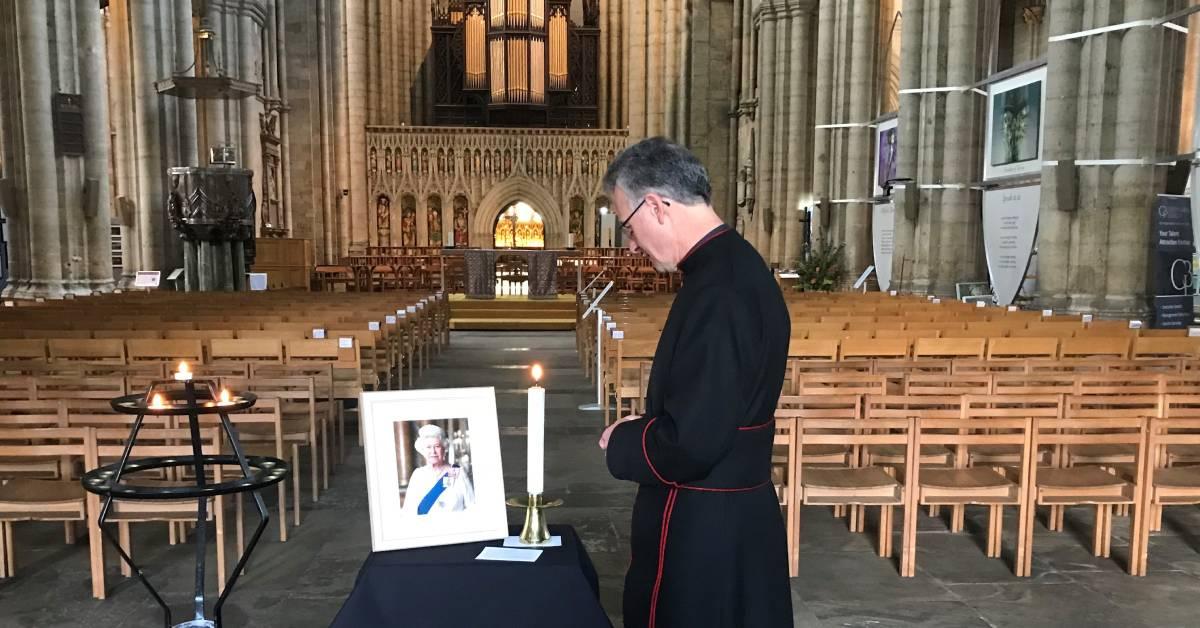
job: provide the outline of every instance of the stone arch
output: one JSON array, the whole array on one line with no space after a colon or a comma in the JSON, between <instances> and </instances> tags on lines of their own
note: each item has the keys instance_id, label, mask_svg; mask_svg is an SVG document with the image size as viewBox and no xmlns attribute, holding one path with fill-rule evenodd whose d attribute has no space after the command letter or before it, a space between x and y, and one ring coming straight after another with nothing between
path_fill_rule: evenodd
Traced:
<instances>
[{"instance_id":1,"label":"stone arch","mask_svg":"<svg viewBox=\"0 0 1200 628\"><path fill-rule=\"evenodd\" d=\"M481 243L489 243L497 216L511 204L523 200L542 216L545 229L546 249L564 248L566 242L567 224L563 209L546 188L525 176L515 176L496 184L481 200L471 222L470 242Z\"/></svg>"}]
</instances>

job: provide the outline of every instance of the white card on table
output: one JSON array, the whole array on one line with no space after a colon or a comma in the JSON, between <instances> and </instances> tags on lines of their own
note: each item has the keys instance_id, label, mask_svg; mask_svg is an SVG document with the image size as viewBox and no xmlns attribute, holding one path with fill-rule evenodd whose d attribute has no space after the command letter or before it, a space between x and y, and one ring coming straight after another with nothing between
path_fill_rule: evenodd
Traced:
<instances>
[{"instance_id":1,"label":"white card on table","mask_svg":"<svg viewBox=\"0 0 1200 628\"><path fill-rule=\"evenodd\" d=\"M353 337L339 337L338 341L340 349L353 349Z\"/></svg>"},{"instance_id":2,"label":"white card on table","mask_svg":"<svg viewBox=\"0 0 1200 628\"><path fill-rule=\"evenodd\" d=\"M1142 329L1142 321L1138 320L1130 320L1128 327L1131 329Z\"/></svg>"},{"instance_id":3,"label":"white card on table","mask_svg":"<svg viewBox=\"0 0 1200 628\"><path fill-rule=\"evenodd\" d=\"M481 553L475 558L478 560L485 560L519 562L535 562L540 556L543 550L537 549L520 549L504 547L485 547Z\"/></svg>"},{"instance_id":4,"label":"white card on table","mask_svg":"<svg viewBox=\"0 0 1200 628\"><path fill-rule=\"evenodd\" d=\"M606 324L606 328L610 330L615 329L618 323L614 322L609 322L607 323Z\"/></svg>"},{"instance_id":5,"label":"white card on table","mask_svg":"<svg viewBox=\"0 0 1200 628\"><path fill-rule=\"evenodd\" d=\"M1053 311L1049 309L1044 309L1042 312L1042 316L1045 317L1050 317L1053 315Z\"/></svg>"},{"instance_id":6,"label":"white card on table","mask_svg":"<svg viewBox=\"0 0 1200 628\"><path fill-rule=\"evenodd\" d=\"M941 303L941 299L939 298L934 298L930 301L934 304L939 304Z\"/></svg>"},{"instance_id":7,"label":"white card on table","mask_svg":"<svg viewBox=\"0 0 1200 628\"><path fill-rule=\"evenodd\" d=\"M396 324L397 318L395 315L386 315L385 320L387 324L392 325Z\"/></svg>"},{"instance_id":8,"label":"white card on table","mask_svg":"<svg viewBox=\"0 0 1200 628\"><path fill-rule=\"evenodd\" d=\"M894 297L898 295L898 291L894 290L889 291L889 293L890 296Z\"/></svg>"},{"instance_id":9,"label":"white card on table","mask_svg":"<svg viewBox=\"0 0 1200 628\"><path fill-rule=\"evenodd\" d=\"M415 313L418 309L414 306L407 306L405 310L409 313Z\"/></svg>"},{"instance_id":10,"label":"white card on table","mask_svg":"<svg viewBox=\"0 0 1200 628\"><path fill-rule=\"evenodd\" d=\"M1093 315L1089 314L1085 314L1081 317L1083 323L1088 324L1086 323L1091 323L1093 320Z\"/></svg>"},{"instance_id":11,"label":"white card on table","mask_svg":"<svg viewBox=\"0 0 1200 628\"><path fill-rule=\"evenodd\" d=\"M380 331L380 321L370 321L368 324L368 331Z\"/></svg>"},{"instance_id":12,"label":"white card on table","mask_svg":"<svg viewBox=\"0 0 1200 628\"><path fill-rule=\"evenodd\" d=\"M322 328L314 328L312 331L312 339L325 339L325 330Z\"/></svg>"},{"instance_id":13,"label":"white card on table","mask_svg":"<svg viewBox=\"0 0 1200 628\"><path fill-rule=\"evenodd\" d=\"M982 301L977 301L976 303L976 307L978 308L982 308L986 306L986 304Z\"/></svg>"},{"instance_id":14,"label":"white card on table","mask_svg":"<svg viewBox=\"0 0 1200 628\"><path fill-rule=\"evenodd\" d=\"M1200 337L1200 327L1188 327L1188 337Z\"/></svg>"},{"instance_id":15,"label":"white card on table","mask_svg":"<svg viewBox=\"0 0 1200 628\"><path fill-rule=\"evenodd\" d=\"M1018 311L1018 307L1014 305L1009 305L1007 309L1008 312L1014 312Z\"/></svg>"},{"instance_id":16,"label":"white card on table","mask_svg":"<svg viewBox=\"0 0 1200 628\"><path fill-rule=\"evenodd\" d=\"M615 339L623 339L624 337L624 332L620 330L614 330L612 333L612 338Z\"/></svg>"},{"instance_id":17,"label":"white card on table","mask_svg":"<svg viewBox=\"0 0 1200 628\"><path fill-rule=\"evenodd\" d=\"M533 548L562 547L562 536L552 536L549 540L544 543L535 545L527 545L521 542L519 537L515 536L509 536L504 539L504 547L515 548Z\"/></svg>"}]
</instances>

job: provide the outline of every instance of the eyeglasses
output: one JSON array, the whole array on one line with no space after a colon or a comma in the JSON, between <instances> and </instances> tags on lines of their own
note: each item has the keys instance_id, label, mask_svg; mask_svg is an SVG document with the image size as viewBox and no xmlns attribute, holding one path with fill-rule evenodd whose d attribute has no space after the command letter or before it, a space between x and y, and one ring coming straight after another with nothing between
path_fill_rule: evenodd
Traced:
<instances>
[{"instance_id":1,"label":"eyeglasses","mask_svg":"<svg viewBox=\"0 0 1200 628\"><path fill-rule=\"evenodd\" d=\"M636 214L645 203L647 199L643 198L628 217L622 222L620 226L624 233L628 236L632 234L632 230L628 226L629 223Z\"/></svg>"},{"instance_id":2,"label":"eyeglasses","mask_svg":"<svg viewBox=\"0 0 1200 628\"><path fill-rule=\"evenodd\" d=\"M628 225L634 216L646 202L646 198L644 197L635 208L631 214L619 225L627 237L632 235L632 229ZM663 199L662 203L666 206L670 206L669 202Z\"/></svg>"}]
</instances>

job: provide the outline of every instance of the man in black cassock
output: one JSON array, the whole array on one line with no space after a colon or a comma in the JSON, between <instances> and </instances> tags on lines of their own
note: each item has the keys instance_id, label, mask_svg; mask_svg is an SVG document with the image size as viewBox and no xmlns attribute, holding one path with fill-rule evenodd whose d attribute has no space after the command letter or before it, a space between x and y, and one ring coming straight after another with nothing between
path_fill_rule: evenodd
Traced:
<instances>
[{"instance_id":1,"label":"man in black cassock","mask_svg":"<svg viewBox=\"0 0 1200 628\"><path fill-rule=\"evenodd\" d=\"M630 416L606 429L600 441L613 477L639 483L632 521L632 560L626 578L623 609L625 628L773 628L793 626L787 566L785 527L770 474L774 411L781 391L791 326L781 291L760 255L738 234L724 224L711 208L711 188L705 168L689 151L662 138L650 138L626 149L612 162L603 182L631 250L646 253L661 273L681 269L684 280L665 321L651 370L644 416Z\"/></svg>"}]
</instances>

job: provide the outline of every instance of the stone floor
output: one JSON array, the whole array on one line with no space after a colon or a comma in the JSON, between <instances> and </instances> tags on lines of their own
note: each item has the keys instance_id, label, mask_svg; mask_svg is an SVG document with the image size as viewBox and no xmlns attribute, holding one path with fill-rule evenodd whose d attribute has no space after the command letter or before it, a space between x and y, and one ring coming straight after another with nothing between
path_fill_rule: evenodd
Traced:
<instances>
[{"instance_id":1,"label":"stone floor","mask_svg":"<svg viewBox=\"0 0 1200 628\"><path fill-rule=\"evenodd\" d=\"M1085 508L1068 512L1066 533L1037 532L1032 579L1016 579L1003 561L986 559L980 549L985 522L981 512L970 512L966 534L949 534L942 521L921 516L918 544L918 577L901 580L893 563L873 555L873 519L865 535L852 534L823 507L803 510L801 573L792 583L796 628L858 626L883 627L1186 627L1200 624L1200 509L1176 507L1167 517L1163 532L1152 538L1150 576L1134 579L1121 570L1128 545L1127 526L1117 518L1112 561L1090 556L1090 518ZM602 603L620 627L620 591L628 554L628 529L633 487L608 478L597 444L599 415L575 410L595 396L579 369L571 333L517 333L455 332L451 347L417 383L423 387L495 386L501 423L506 485L510 490L524 486L525 366L537 360L547 367L547 491L564 497L568 505L551 513L552 520L576 526L600 574ZM306 502L303 521L285 545L278 542L274 529L269 530L247 573L226 606L226 626L289 627L327 626L352 587L358 568L369 551L369 524L361 453L353 453L333 478L333 488L316 505ZM0 583L0 626L7 628L75 626L161 626L161 616L139 583L119 577L113 552L109 551L109 599L100 601L90 599L86 544L64 546L60 524L18 524L18 576ZM162 525L135 526L135 549L147 572L173 605L177 621L184 620L193 579L191 546L168 546ZM1006 548L1010 548L1016 527L1011 517L1006 522Z\"/></svg>"}]
</instances>

